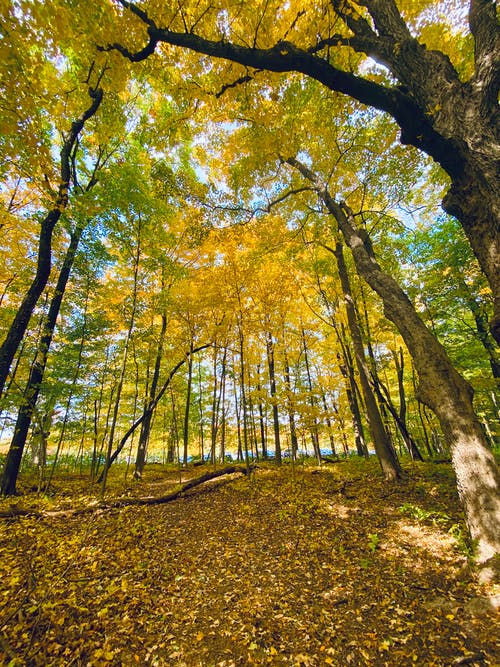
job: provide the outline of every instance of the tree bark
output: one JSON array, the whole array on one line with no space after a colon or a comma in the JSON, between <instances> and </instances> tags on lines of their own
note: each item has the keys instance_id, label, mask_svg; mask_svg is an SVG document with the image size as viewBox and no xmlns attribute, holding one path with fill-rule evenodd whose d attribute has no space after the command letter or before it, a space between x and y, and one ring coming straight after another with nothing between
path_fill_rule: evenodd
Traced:
<instances>
[{"instance_id":1,"label":"tree bark","mask_svg":"<svg viewBox=\"0 0 500 667\"><path fill-rule=\"evenodd\" d=\"M347 267L345 263L342 244L337 242L334 250L345 302L348 323L354 350L355 357L363 398L365 403L367 420L370 432L378 459L386 481L393 481L399 479L401 475L400 466L381 417L375 397L370 384L369 371L365 356L362 337L354 304Z\"/></svg>"},{"instance_id":2,"label":"tree bark","mask_svg":"<svg viewBox=\"0 0 500 667\"><path fill-rule=\"evenodd\" d=\"M36 274L23 300L9 329L6 337L0 348L0 396L2 395L10 368L15 355L23 338L36 305L47 284L51 272L52 254L52 237L54 229L69 201L69 191L71 180L71 165L72 153L77 145L78 138L86 121L96 114L103 99L103 89L88 87L88 93L92 101L89 106L80 117L72 122L70 130L63 142L60 154L60 181L57 195L53 207L47 214L41 223L38 245Z\"/></svg>"},{"instance_id":3,"label":"tree bark","mask_svg":"<svg viewBox=\"0 0 500 667\"><path fill-rule=\"evenodd\" d=\"M43 327L43 332L38 346L36 358L34 362L24 391L23 400L19 410L13 436L4 467L0 490L3 495L13 495L16 491L16 484L19 472L22 456L45 371L47 359L60 309L79 243L85 226L81 225L76 227L72 234L58 278L45 323Z\"/></svg>"},{"instance_id":4,"label":"tree bark","mask_svg":"<svg viewBox=\"0 0 500 667\"><path fill-rule=\"evenodd\" d=\"M159 379L163 349L167 325L167 318L166 313L162 313L161 318L161 328L152 380L149 390L148 401L144 408L145 417L141 426L135 464L134 479L140 479L142 475L146 459L146 452L149 441L153 411L148 411L155 398Z\"/></svg>"},{"instance_id":5,"label":"tree bark","mask_svg":"<svg viewBox=\"0 0 500 667\"><path fill-rule=\"evenodd\" d=\"M122 391L125 378L129 348L135 323L135 319L137 307L138 275L141 255L142 227L142 222L139 216L138 225L137 244L134 255L133 270L133 283L132 306L130 315L122 358L122 362L118 382L108 442L105 467L99 479L102 484L101 491L101 495L104 496L107 482L107 476L111 463L115 432L117 424Z\"/></svg>"},{"instance_id":6,"label":"tree bark","mask_svg":"<svg viewBox=\"0 0 500 667\"><path fill-rule=\"evenodd\" d=\"M192 374L193 364L192 357L193 345L191 341L190 352L188 360L188 371L187 382L186 401L184 414L183 431L183 465L186 466L188 461L189 430L189 422L191 403Z\"/></svg>"},{"instance_id":7,"label":"tree bark","mask_svg":"<svg viewBox=\"0 0 500 667\"><path fill-rule=\"evenodd\" d=\"M398 329L411 355L419 377L419 398L435 412L450 450L460 498L463 506L470 535L477 544L478 563L484 563L500 552L500 476L498 468L472 404L473 392L472 387L454 368L444 348L423 323L410 300L393 278L382 269L376 260L369 238L364 231L357 228L352 212L347 205L337 203L320 183L314 173L292 157L288 162L302 173L304 177L316 184L318 194L337 223L347 244L351 249L358 272L379 295L384 303L384 314Z\"/></svg>"},{"instance_id":8,"label":"tree bark","mask_svg":"<svg viewBox=\"0 0 500 667\"><path fill-rule=\"evenodd\" d=\"M312 422L310 430L314 453L319 464L321 464L321 455L317 419L316 415L317 409L316 400L313 391L313 386L309 360L309 353L304 329L302 325L301 330L301 336L306 370L306 374L309 392L309 401L312 411Z\"/></svg>"},{"instance_id":9,"label":"tree bark","mask_svg":"<svg viewBox=\"0 0 500 667\"><path fill-rule=\"evenodd\" d=\"M294 393L292 389L291 382L290 368L287 350L284 346L284 378L287 395L287 408L289 424L291 449L292 460L295 460L298 452L298 444L294 405L293 400Z\"/></svg>"},{"instance_id":10,"label":"tree bark","mask_svg":"<svg viewBox=\"0 0 500 667\"><path fill-rule=\"evenodd\" d=\"M269 373L270 389L272 408L275 455L277 463L281 465L282 457L280 438L279 413L277 404L276 389L275 358L274 351L274 343L271 332L266 332L266 349Z\"/></svg>"}]
</instances>

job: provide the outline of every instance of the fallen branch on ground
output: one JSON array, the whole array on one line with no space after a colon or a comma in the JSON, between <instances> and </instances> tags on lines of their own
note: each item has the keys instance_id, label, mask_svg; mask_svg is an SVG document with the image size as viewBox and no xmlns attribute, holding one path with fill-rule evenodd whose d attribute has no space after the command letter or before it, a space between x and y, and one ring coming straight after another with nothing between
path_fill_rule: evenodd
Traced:
<instances>
[{"instance_id":1,"label":"fallen branch on ground","mask_svg":"<svg viewBox=\"0 0 500 667\"><path fill-rule=\"evenodd\" d=\"M24 516L39 518L74 516L124 507L127 506L137 506L158 505L170 502L182 496L188 491L204 483L223 476L233 474L242 474L246 475L248 471L247 466L233 465L214 471L208 472L201 476L190 480L183 484L178 490L163 496L155 497L123 498L108 502L100 502L93 505L75 509L63 510L49 510L45 511L25 509L13 506L5 510L0 511L0 518L12 518ZM256 467L250 466L250 471Z\"/></svg>"}]
</instances>

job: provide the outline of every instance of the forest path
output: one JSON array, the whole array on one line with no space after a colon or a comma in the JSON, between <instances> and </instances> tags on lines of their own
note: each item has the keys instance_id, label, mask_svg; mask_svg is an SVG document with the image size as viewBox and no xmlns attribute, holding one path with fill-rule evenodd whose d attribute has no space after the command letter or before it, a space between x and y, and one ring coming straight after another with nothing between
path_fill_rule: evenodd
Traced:
<instances>
[{"instance_id":1,"label":"forest path","mask_svg":"<svg viewBox=\"0 0 500 667\"><path fill-rule=\"evenodd\" d=\"M498 616L489 606L466 561L458 501L450 468L441 465L413 464L409 481L389 488L381 481L376 465L350 462L320 468L260 467L253 476L210 485L167 505L115 509L82 517L18 518L0 523L0 568L2 575L0 610L2 664L35 666L64 665L143 665L200 667L250 665L342 666L404 666L499 665ZM153 469L142 485L142 492L172 488L172 479Z\"/></svg>"}]
</instances>

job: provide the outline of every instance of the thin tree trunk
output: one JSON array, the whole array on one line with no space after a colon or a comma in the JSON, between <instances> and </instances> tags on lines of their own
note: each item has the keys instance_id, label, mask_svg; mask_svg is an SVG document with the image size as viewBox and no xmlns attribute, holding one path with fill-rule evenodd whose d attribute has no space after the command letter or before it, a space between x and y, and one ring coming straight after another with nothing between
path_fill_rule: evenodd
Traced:
<instances>
[{"instance_id":1,"label":"thin tree trunk","mask_svg":"<svg viewBox=\"0 0 500 667\"><path fill-rule=\"evenodd\" d=\"M75 148L78 144L78 139L86 121L96 114L103 99L103 92L101 88L93 88L89 86L88 93L91 99L91 104L82 114L79 118L73 121L69 132L64 139L60 154L60 175L58 192L54 205L41 222L37 254L37 267L35 276L17 312L4 341L0 347L0 396L2 395L12 362L25 333L35 307L47 284L51 272L52 254L52 237L54 229L69 201L69 190L72 178L72 155ZM1 484L7 490L10 484L6 480ZM20 454L16 453L11 464L15 467L15 460Z\"/></svg>"},{"instance_id":2,"label":"thin tree trunk","mask_svg":"<svg viewBox=\"0 0 500 667\"><path fill-rule=\"evenodd\" d=\"M129 438L148 416L151 413L155 410L160 400L169 386L175 374L184 364L189 359L191 352L188 351L183 359L174 366L169 373L167 379L159 391L148 409L144 411L142 415L136 420L121 439L119 443L109 460L108 467L114 462L122 450ZM210 346L210 344L205 344L193 349L192 354L205 349ZM97 481L101 482L103 477L103 472Z\"/></svg>"},{"instance_id":3,"label":"thin tree trunk","mask_svg":"<svg viewBox=\"0 0 500 667\"><path fill-rule=\"evenodd\" d=\"M302 343L306 368L306 374L309 392L309 402L313 413L311 431L311 437L314 453L319 464L321 464L321 453L320 449L318 427L316 415L317 407L313 389L312 377L310 368L309 357L309 353L306 340L305 331L303 327L301 327L301 333Z\"/></svg>"},{"instance_id":4,"label":"thin tree trunk","mask_svg":"<svg viewBox=\"0 0 500 667\"><path fill-rule=\"evenodd\" d=\"M43 332L38 347L36 358L31 370L24 392L23 401L19 409L17 420L13 436L4 467L0 490L3 495L14 495L22 457L35 406L37 401L46 367L47 359L60 309L79 243L84 227L78 224L73 233L60 270L54 293L49 308L46 320L43 326Z\"/></svg>"},{"instance_id":5,"label":"thin tree trunk","mask_svg":"<svg viewBox=\"0 0 500 667\"><path fill-rule=\"evenodd\" d=\"M289 365L288 355L285 345L284 347L284 378L287 397L287 409L289 422L291 450L292 460L295 461L298 450L298 443L294 409L293 404L293 394L291 384L290 366Z\"/></svg>"},{"instance_id":6,"label":"thin tree trunk","mask_svg":"<svg viewBox=\"0 0 500 667\"><path fill-rule=\"evenodd\" d=\"M66 431L67 422L76 384L80 373L83 357L83 353L86 335L86 330L87 316L89 297L89 288L88 285L85 300L82 334L79 345L77 361L73 377L71 382L71 386L67 401L62 425L54 457L46 487L50 488L54 473L63 444ZM86 419L84 421L84 427L85 429ZM82 437L83 442L84 431Z\"/></svg>"},{"instance_id":7,"label":"thin tree trunk","mask_svg":"<svg viewBox=\"0 0 500 667\"><path fill-rule=\"evenodd\" d=\"M159 379L164 342L166 333L167 323L166 313L162 313L161 318L161 329L158 344L152 381L149 390L149 396L144 410L146 415L142 423L136 457L134 476L137 479L141 479L145 463L147 448L149 440L151 427L151 422L153 411L149 410L155 398Z\"/></svg>"},{"instance_id":8,"label":"thin tree trunk","mask_svg":"<svg viewBox=\"0 0 500 667\"><path fill-rule=\"evenodd\" d=\"M259 398L258 402L259 420L259 429L262 454L265 461L268 457L265 427L264 411L264 407L261 395L262 390L260 374L260 364L257 367L257 375L258 379L257 390Z\"/></svg>"},{"instance_id":9,"label":"thin tree trunk","mask_svg":"<svg viewBox=\"0 0 500 667\"><path fill-rule=\"evenodd\" d=\"M271 401L272 405L273 421L274 442L276 463L281 466L282 460L280 437L279 416L277 401L277 397L275 367L274 342L271 333L267 331L266 336L266 348L269 374Z\"/></svg>"},{"instance_id":10,"label":"thin tree trunk","mask_svg":"<svg viewBox=\"0 0 500 667\"><path fill-rule=\"evenodd\" d=\"M363 342L352 295L347 267L345 263L342 244L337 242L334 252L337 262L338 270L344 296L348 322L352 340L362 393L365 404L368 423L373 442L385 479L389 481L399 479L401 474L399 463L390 442L377 405L370 383L368 366L365 358Z\"/></svg>"},{"instance_id":11,"label":"thin tree trunk","mask_svg":"<svg viewBox=\"0 0 500 667\"><path fill-rule=\"evenodd\" d=\"M192 376L193 363L192 359L193 345L191 341L188 363L187 391L184 415L183 434L183 465L187 467L188 459L189 431L189 422L191 402Z\"/></svg>"},{"instance_id":12,"label":"thin tree trunk","mask_svg":"<svg viewBox=\"0 0 500 667\"><path fill-rule=\"evenodd\" d=\"M330 443L332 453L335 457L336 455L335 442L330 415L329 414L329 409L327 403L325 391L323 387L321 387L320 390L323 406L325 413L325 421L327 425Z\"/></svg>"},{"instance_id":13,"label":"thin tree trunk","mask_svg":"<svg viewBox=\"0 0 500 667\"><path fill-rule=\"evenodd\" d=\"M108 473L111 463L116 426L117 426L122 391L125 378L129 348L135 323L135 318L137 307L138 275L141 253L141 242L142 222L139 218L138 225L138 229L137 244L134 255L133 274L133 284L132 305L122 358L122 362L118 381L111 425L109 434L105 467L100 479L101 483L101 497L105 494Z\"/></svg>"},{"instance_id":14,"label":"thin tree trunk","mask_svg":"<svg viewBox=\"0 0 500 667\"><path fill-rule=\"evenodd\" d=\"M200 442L200 458L202 462L205 462L204 431L204 423L203 400L203 387L202 383L201 360L198 363L198 389L199 395L198 400L199 420Z\"/></svg>"}]
</instances>

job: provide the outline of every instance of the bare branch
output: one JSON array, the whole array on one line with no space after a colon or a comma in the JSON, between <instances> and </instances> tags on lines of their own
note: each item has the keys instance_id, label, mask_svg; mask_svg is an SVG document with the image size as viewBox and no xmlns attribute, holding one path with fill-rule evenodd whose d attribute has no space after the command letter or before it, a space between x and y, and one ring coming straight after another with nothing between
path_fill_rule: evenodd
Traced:
<instances>
[{"instance_id":1,"label":"bare branch","mask_svg":"<svg viewBox=\"0 0 500 667\"><path fill-rule=\"evenodd\" d=\"M244 83L251 81L254 77L250 75L245 75L228 84L224 84L221 88L215 95L217 99L221 97L228 89L234 88Z\"/></svg>"}]
</instances>

